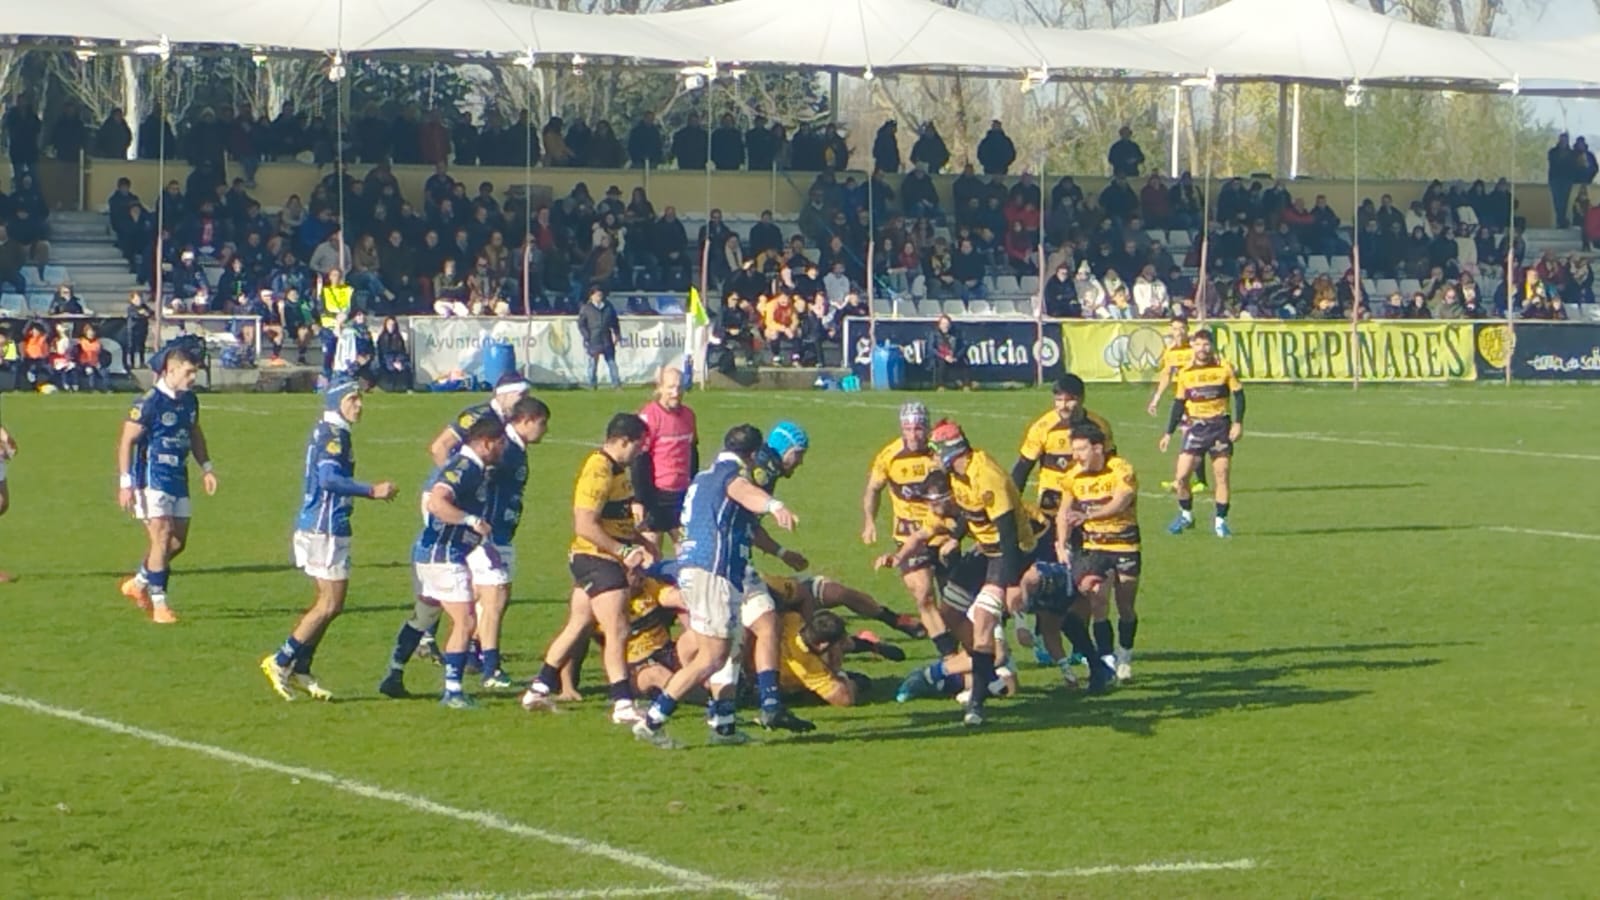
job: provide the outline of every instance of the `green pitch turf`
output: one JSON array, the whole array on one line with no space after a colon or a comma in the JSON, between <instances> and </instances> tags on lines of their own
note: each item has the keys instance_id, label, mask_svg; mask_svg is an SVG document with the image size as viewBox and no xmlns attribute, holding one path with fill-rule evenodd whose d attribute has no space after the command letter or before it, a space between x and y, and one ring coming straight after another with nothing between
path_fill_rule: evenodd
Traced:
<instances>
[{"instance_id":1,"label":"green pitch turf","mask_svg":"<svg viewBox=\"0 0 1600 900\"><path fill-rule=\"evenodd\" d=\"M373 691L409 602L409 556L427 442L469 396L372 396L355 438L360 476L400 481L399 501L359 507L350 608L322 646L316 665L337 703L280 702L256 669L310 597L309 582L287 564L304 438L320 409L313 396L204 396L203 414L223 488L196 501L192 549L176 564L171 597L180 625L150 625L115 590L141 553L141 532L114 507L113 441L127 397L5 397L4 420L23 446L11 469L12 510L0 523L0 564L21 579L0 589L0 897L369 897L463 893L559 896L1010 897L1113 896L1592 896L1600 873L1595 597L1598 393L1585 389L1480 387L1250 390L1249 428L1239 447L1231 543L1209 535L1210 501L1196 504L1201 527L1178 538L1164 533L1175 504L1157 494L1170 469L1141 388L1091 386L1090 407L1108 416L1141 478L1146 567L1135 681L1102 698L1066 693L1054 671L1023 664L1021 697L993 704L990 726L968 734L952 701L892 702L894 684L932 648L906 640L907 664L852 662L876 679L870 704L846 711L810 709L818 732L735 749L705 748L694 710L673 726L694 748L663 754L608 723L595 659L584 669L589 700L558 717L525 714L509 694L470 714L437 707L438 668L414 663L408 681L422 699L391 702ZM786 540L826 572L907 611L911 602L858 541L860 492L870 455L895 434L898 395L731 393L692 396L708 441L735 423L792 417L809 428L814 446L804 469L779 491L802 518L800 534ZM510 672L529 676L564 612L572 475L611 413L643 403L639 392L546 394L555 416L534 464L506 644ZM1009 464L1026 422L1049 405L1045 392L927 395L935 413L958 416L975 442ZM74 722L22 702L98 717Z\"/></svg>"}]
</instances>

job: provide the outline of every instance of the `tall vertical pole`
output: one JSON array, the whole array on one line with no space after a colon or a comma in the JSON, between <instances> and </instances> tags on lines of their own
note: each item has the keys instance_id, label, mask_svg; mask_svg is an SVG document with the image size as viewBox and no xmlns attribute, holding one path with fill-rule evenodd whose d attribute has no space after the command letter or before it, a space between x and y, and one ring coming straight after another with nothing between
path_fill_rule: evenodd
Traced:
<instances>
[{"instance_id":1,"label":"tall vertical pole","mask_svg":"<svg viewBox=\"0 0 1600 900\"><path fill-rule=\"evenodd\" d=\"M1300 166L1300 137L1301 87L1299 83L1294 83L1292 91L1292 120L1289 177L1293 179L1298 178Z\"/></svg>"},{"instance_id":2,"label":"tall vertical pole","mask_svg":"<svg viewBox=\"0 0 1600 900\"><path fill-rule=\"evenodd\" d=\"M524 190L522 219L524 232L522 289L523 315L531 316L531 267L533 228L532 187L532 159L535 136L534 125L534 92L533 65L530 64L526 98L527 122L525 141ZM527 52L530 63L535 60L533 48Z\"/></svg>"},{"instance_id":3,"label":"tall vertical pole","mask_svg":"<svg viewBox=\"0 0 1600 900\"><path fill-rule=\"evenodd\" d=\"M163 265L165 250L164 234L165 216L165 162L167 122L165 87L167 58L163 55L157 63L156 96L158 139L158 173L155 247L154 252L152 283L156 346L159 347L164 323L164 292Z\"/></svg>"},{"instance_id":4,"label":"tall vertical pole","mask_svg":"<svg viewBox=\"0 0 1600 900\"><path fill-rule=\"evenodd\" d=\"M829 74L829 121L830 127L838 125L839 72L832 70Z\"/></svg>"},{"instance_id":5,"label":"tall vertical pole","mask_svg":"<svg viewBox=\"0 0 1600 900\"><path fill-rule=\"evenodd\" d=\"M1041 202L1040 220L1038 229L1037 268L1038 285L1033 298L1036 335L1034 350L1036 385L1042 385L1045 379L1043 359L1044 337L1044 291L1046 271L1046 233L1043 208L1045 203ZM1043 201L1043 188L1048 185L1047 172L1048 155L1041 157L1039 182Z\"/></svg>"},{"instance_id":6,"label":"tall vertical pole","mask_svg":"<svg viewBox=\"0 0 1600 900\"><path fill-rule=\"evenodd\" d=\"M1350 354L1352 366L1352 390L1358 390L1360 385L1359 313L1363 286L1359 242L1361 231L1359 220L1360 199L1359 176L1359 117L1360 107L1358 103L1352 106L1353 154L1352 199L1352 236L1351 261L1353 272L1351 319L1351 341Z\"/></svg>"},{"instance_id":7,"label":"tall vertical pole","mask_svg":"<svg viewBox=\"0 0 1600 900\"><path fill-rule=\"evenodd\" d=\"M1275 165L1274 171L1276 178L1283 178L1290 167L1290 134L1289 85L1283 82L1278 83L1277 110L1277 117Z\"/></svg>"},{"instance_id":8,"label":"tall vertical pole","mask_svg":"<svg viewBox=\"0 0 1600 900\"><path fill-rule=\"evenodd\" d=\"M1510 155L1508 167L1508 217L1507 248L1505 262L1506 304L1505 314L1507 338L1505 344L1503 383L1508 388L1512 382L1512 362L1515 351L1515 319L1513 311L1516 286L1515 255L1517 234L1516 229L1516 129L1512 129L1509 145ZM1514 118L1517 95L1513 92L1510 99Z\"/></svg>"},{"instance_id":9,"label":"tall vertical pole","mask_svg":"<svg viewBox=\"0 0 1600 900\"><path fill-rule=\"evenodd\" d=\"M1175 179L1179 177L1181 168L1179 160L1182 113L1183 87L1175 84L1173 88L1173 112L1169 170L1171 178ZM1180 20L1184 17L1185 9L1185 0L1177 0L1177 16Z\"/></svg>"}]
</instances>

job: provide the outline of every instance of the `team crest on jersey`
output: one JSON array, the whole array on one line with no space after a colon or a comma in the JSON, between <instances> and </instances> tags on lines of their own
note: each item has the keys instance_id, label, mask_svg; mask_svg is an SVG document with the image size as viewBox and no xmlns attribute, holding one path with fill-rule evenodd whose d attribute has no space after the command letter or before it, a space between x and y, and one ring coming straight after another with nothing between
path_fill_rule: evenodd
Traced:
<instances>
[{"instance_id":1,"label":"team crest on jersey","mask_svg":"<svg viewBox=\"0 0 1600 900\"><path fill-rule=\"evenodd\" d=\"M457 471L453 470L447 470L443 475L443 479L450 484L457 484L460 480L460 475Z\"/></svg>"},{"instance_id":2,"label":"team crest on jersey","mask_svg":"<svg viewBox=\"0 0 1600 900\"><path fill-rule=\"evenodd\" d=\"M458 424L463 428L469 428L475 423L475 418L469 413L464 413L459 417Z\"/></svg>"},{"instance_id":3,"label":"team crest on jersey","mask_svg":"<svg viewBox=\"0 0 1600 900\"><path fill-rule=\"evenodd\" d=\"M328 453L338 455L341 451L341 446L337 438L329 441L326 446L326 450Z\"/></svg>"},{"instance_id":4,"label":"team crest on jersey","mask_svg":"<svg viewBox=\"0 0 1600 900\"><path fill-rule=\"evenodd\" d=\"M170 412L163 413L160 419L162 425L169 427L174 426L177 422L177 416L174 412Z\"/></svg>"},{"instance_id":5,"label":"team crest on jersey","mask_svg":"<svg viewBox=\"0 0 1600 900\"><path fill-rule=\"evenodd\" d=\"M771 483L771 472L767 469L763 467L755 467L751 473L753 481L757 486L765 488Z\"/></svg>"},{"instance_id":6,"label":"team crest on jersey","mask_svg":"<svg viewBox=\"0 0 1600 900\"><path fill-rule=\"evenodd\" d=\"M142 417L142 409L138 406L132 406L129 411L129 419L132 421L139 421Z\"/></svg>"},{"instance_id":7,"label":"team crest on jersey","mask_svg":"<svg viewBox=\"0 0 1600 900\"><path fill-rule=\"evenodd\" d=\"M995 497L994 492L990 491L985 491L982 496L982 502L984 507L986 508L994 504Z\"/></svg>"}]
</instances>

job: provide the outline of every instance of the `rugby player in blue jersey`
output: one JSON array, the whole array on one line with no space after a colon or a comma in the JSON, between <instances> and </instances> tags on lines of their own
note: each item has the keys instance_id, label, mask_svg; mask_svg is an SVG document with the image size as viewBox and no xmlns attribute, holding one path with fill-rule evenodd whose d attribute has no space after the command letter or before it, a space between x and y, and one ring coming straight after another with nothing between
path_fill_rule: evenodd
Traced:
<instances>
[{"instance_id":1,"label":"rugby player in blue jersey","mask_svg":"<svg viewBox=\"0 0 1600 900\"><path fill-rule=\"evenodd\" d=\"M682 521L684 535L677 552L679 589L689 613L689 629L697 635L692 646L683 650L678 671L674 673L633 730L635 737L665 749L680 746L663 730L682 697L725 665L743 629L740 613L751 543L759 514L771 514L778 525L789 531L799 523L794 513L753 482L747 473L763 444L760 430L743 424L726 433L723 452L692 481L684 501ZM742 743L746 737L735 729L733 684L714 686L711 715L712 743Z\"/></svg>"},{"instance_id":2,"label":"rugby player in blue jersey","mask_svg":"<svg viewBox=\"0 0 1600 900\"><path fill-rule=\"evenodd\" d=\"M389 696L405 696L401 678L405 662L413 654L425 631L440 619L441 609L451 618L451 631L444 648L445 684L441 703L453 709L471 709L477 704L464 693L462 682L476 620L468 556L482 544L492 539L493 529L488 519L490 482L487 471L499 462L507 444L506 427L499 416L483 416L468 428L464 442L431 482L424 500L425 523L413 547L412 556L419 598L412 618L402 625L390 662L390 673L378 690Z\"/></svg>"},{"instance_id":3,"label":"rugby player in blue jersey","mask_svg":"<svg viewBox=\"0 0 1600 900\"><path fill-rule=\"evenodd\" d=\"M199 403L192 391L200 360L185 346L165 348L151 360L156 383L132 405L120 431L117 448L119 506L145 524L149 547L135 574L121 584L121 592L162 625L179 621L168 603L169 565L186 547L191 517L187 462L191 453L202 470L202 485L208 496L216 493L218 482L199 420Z\"/></svg>"},{"instance_id":4,"label":"rugby player in blue jersey","mask_svg":"<svg viewBox=\"0 0 1600 900\"><path fill-rule=\"evenodd\" d=\"M502 619L508 602L515 564L514 539L522 517L524 495L529 472L529 447L543 439L551 412L546 404L534 397L524 396L511 407L506 419L506 444L501 458L490 471L487 519L493 528L491 536L472 551L467 559L472 581L477 621L476 637L481 654L482 687L493 689L508 689L514 684L501 668L499 643Z\"/></svg>"},{"instance_id":5,"label":"rugby player in blue jersey","mask_svg":"<svg viewBox=\"0 0 1600 900\"><path fill-rule=\"evenodd\" d=\"M330 624L342 611L347 595L350 567L351 517L356 497L392 501L398 489L392 480L369 484L355 480L355 464L351 427L362 418L363 400L358 381L346 381L329 388L324 395L324 412L311 433L305 455L302 501L293 538L295 564L315 581L315 599L278 650L262 659L261 668L273 690L286 701L294 700L296 689L318 700L331 700L331 693L321 686L310 670L313 658Z\"/></svg>"}]
</instances>

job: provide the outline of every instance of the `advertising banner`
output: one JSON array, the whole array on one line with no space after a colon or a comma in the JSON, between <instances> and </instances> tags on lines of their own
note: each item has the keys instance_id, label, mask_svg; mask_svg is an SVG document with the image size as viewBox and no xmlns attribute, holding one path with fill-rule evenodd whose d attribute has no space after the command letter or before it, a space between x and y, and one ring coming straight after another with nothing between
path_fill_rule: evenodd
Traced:
<instances>
[{"instance_id":1,"label":"advertising banner","mask_svg":"<svg viewBox=\"0 0 1600 900\"><path fill-rule=\"evenodd\" d=\"M521 371L536 385L587 385L589 356L585 352L575 317L521 318L434 318L414 317L411 321L411 352L419 385L443 379L454 371L481 378L484 346L500 340L512 344ZM688 332L683 316L643 317L624 316L620 319L622 338L615 355L620 377L626 383L651 383L661 365L682 365ZM608 380L603 359L600 364L600 380Z\"/></svg>"},{"instance_id":2,"label":"advertising banner","mask_svg":"<svg viewBox=\"0 0 1600 900\"><path fill-rule=\"evenodd\" d=\"M1513 380L1556 380L1569 381L1600 380L1600 323L1517 322L1514 333L1505 323L1478 323L1474 343L1479 379L1501 379L1509 356Z\"/></svg>"},{"instance_id":3,"label":"advertising banner","mask_svg":"<svg viewBox=\"0 0 1600 900\"><path fill-rule=\"evenodd\" d=\"M1045 380L1049 381L1062 373L1058 326L1046 322L1043 343L1038 342L1037 325L1031 320L959 320L955 326L964 347L965 371L957 375L960 379L982 384L1016 383L1035 384L1038 361L1042 360ZM879 318L876 324L876 336L879 343L887 341L900 348L905 358L908 386L926 385L932 376L928 344L936 319ZM870 378L872 343L868 320L846 319L843 339L853 371L864 381Z\"/></svg>"},{"instance_id":4,"label":"advertising banner","mask_svg":"<svg viewBox=\"0 0 1600 900\"><path fill-rule=\"evenodd\" d=\"M1217 352L1234 365L1242 380L1288 382L1351 381L1358 373L1363 382L1435 382L1476 379L1480 366L1473 363L1473 322L1427 322L1361 323L1353 335L1350 323L1261 320L1212 320L1205 324L1215 334ZM1064 366L1087 381L1154 382L1162 351L1166 345L1167 322L1136 320L1108 322L1061 322Z\"/></svg>"}]
</instances>

